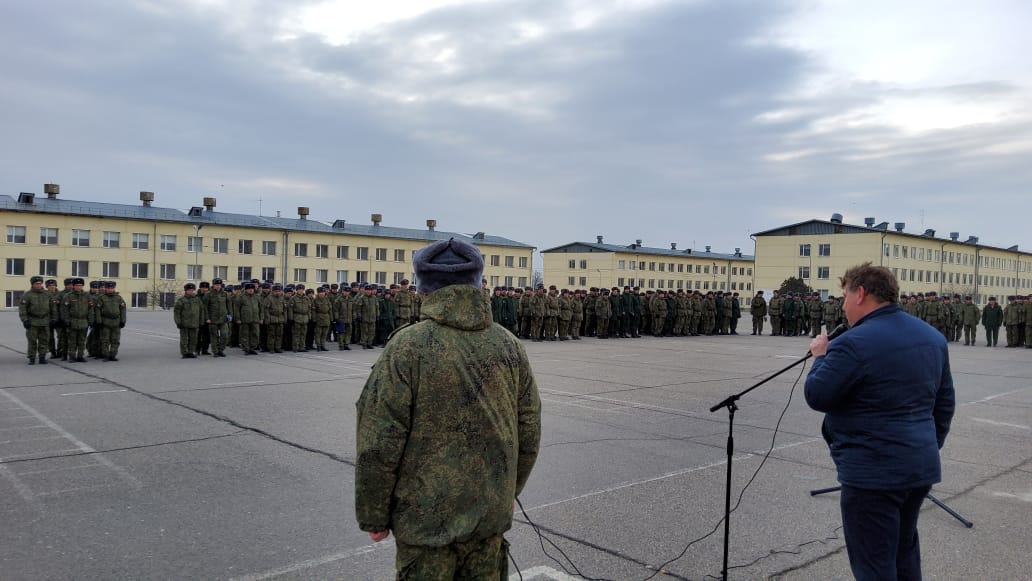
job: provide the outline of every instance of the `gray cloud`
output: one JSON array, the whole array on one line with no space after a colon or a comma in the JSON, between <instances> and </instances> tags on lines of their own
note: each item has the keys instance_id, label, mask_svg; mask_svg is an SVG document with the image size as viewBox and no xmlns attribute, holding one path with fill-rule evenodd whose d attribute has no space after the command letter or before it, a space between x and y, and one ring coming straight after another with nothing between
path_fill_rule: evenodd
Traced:
<instances>
[{"instance_id":1,"label":"gray cloud","mask_svg":"<svg viewBox=\"0 0 1032 581\"><path fill-rule=\"evenodd\" d=\"M994 209L1020 203L1031 174L1019 144L1032 136L1029 118L910 135L872 124L821 131L831 118L860 114L890 98L932 96L978 101L1027 91L1006 78L916 90L858 82L803 98L799 88L823 67L816 56L758 40L794 14L793 4L721 2L661 5L604 19L589 29L568 27L570 7L560 1L537 1L447 7L366 32L348 44L333 47L316 36L279 39L284 3L250 2L236 13L147 3L20 2L0 27L0 116L6 138L0 147L0 183L8 193L39 190L44 180L61 182L67 197L133 203L138 189L155 189L159 204L187 208L214 191L225 211L256 212L259 196L266 212L310 205L315 218L365 221L371 212L382 212L390 224L417 227L429 216L438 219L440 228L494 233L545 247L602 234L615 244L641 238L648 244L752 249L748 233L839 211L856 224L866 216L945 230L967 230L1004 246L1021 242L1020 215ZM546 34L527 38L515 24L540 22Z\"/></svg>"}]
</instances>

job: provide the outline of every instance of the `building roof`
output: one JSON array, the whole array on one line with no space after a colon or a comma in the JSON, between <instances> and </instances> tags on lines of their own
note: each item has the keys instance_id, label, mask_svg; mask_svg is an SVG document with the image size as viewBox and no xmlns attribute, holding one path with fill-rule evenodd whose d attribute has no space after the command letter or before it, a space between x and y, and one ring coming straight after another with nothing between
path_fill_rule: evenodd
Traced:
<instances>
[{"instance_id":1,"label":"building roof","mask_svg":"<svg viewBox=\"0 0 1032 581\"><path fill-rule=\"evenodd\" d=\"M41 213L121 219L132 219L198 225L217 225L292 231L347 234L359 236L424 241L433 241L455 237L476 244L532 249L534 246L502 237L481 233L469 234L425 229L405 228L377 225L350 224L340 220L332 224L311 219L273 217L221 212L195 208L190 212L161 207L71 200L32 195L32 203L24 203L8 195L0 194L0 209L7 211Z\"/></svg>"},{"instance_id":2,"label":"building roof","mask_svg":"<svg viewBox=\"0 0 1032 581\"><path fill-rule=\"evenodd\" d=\"M720 260L754 261L753 255L718 253L689 249L677 250L679 249L647 247L636 243L625 246L601 243L579 242L572 242L542 251L542 253L564 253L603 252L649 255L671 257L684 257Z\"/></svg>"},{"instance_id":3,"label":"building roof","mask_svg":"<svg viewBox=\"0 0 1032 581\"><path fill-rule=\"evenodd\" d=\"M1003 248L978 243L978 237L971 236L966 240L936 237L935 230L929 229L923 234L911 233L903 231L904 225L900 223L895 224L895 229L889 230L887 221L870 227L846 224L838 221L830 221L813 219L760 232L751 235L756 237L765 236L825 235L838 234L889 234L927 241L931 240L939 242L962 244L975 247L1032 255L1032 253L1020 251L1016 245L1009 248Z\"/></svg>"}]
</instances>

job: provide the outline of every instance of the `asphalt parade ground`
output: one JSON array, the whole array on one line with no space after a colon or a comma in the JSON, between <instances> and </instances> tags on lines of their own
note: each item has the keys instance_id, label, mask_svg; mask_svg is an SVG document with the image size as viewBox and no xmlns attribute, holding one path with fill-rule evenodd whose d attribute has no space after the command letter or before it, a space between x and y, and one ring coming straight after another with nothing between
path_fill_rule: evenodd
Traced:
<instances>
[{"instance_id":1,"label":"asphalt parade ground","mask_svg":"<svg viewBox=\"0 0 1032 581\"><path fill-rule=\"evenodd\" d=\"M14 311L0 314L0 579L393 579L393 541L375 544L355 525L353 509L355 402L379 349L246 356L231 348L226 359L180 359L170 312L130 312L118 361L26 366L24 333ZM523 579L570 579L573 573L614 580L719 578L721 568L728 412L708 409L806 354L809 339L748 335L526 343L543 400L543 437L539 461L520 500L545 542L519 513L507 538ZM1032 557L1032 350L952 344L950 352L959 406L943 453L944 479L932 493L975 525L971 529L928 501L919 521L925 579L1029 579ZM806 407L798 367L745 396L735 417L734 498L742 499L731 520L730 579L850 579L835 492L813 497L808 491L838 484L820 429L821 416ZM715 533L684 550L692 539ZM510 579L521 578L510 561Z\"/></svg>"}]
</instances>

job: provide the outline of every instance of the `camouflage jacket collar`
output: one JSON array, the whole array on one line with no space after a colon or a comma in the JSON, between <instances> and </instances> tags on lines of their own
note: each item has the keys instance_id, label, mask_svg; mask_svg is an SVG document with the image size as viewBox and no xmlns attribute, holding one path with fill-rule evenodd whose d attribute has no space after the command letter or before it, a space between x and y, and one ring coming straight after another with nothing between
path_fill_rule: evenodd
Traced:
<instances>
[{"instance_id":1,"label":"camouflage jacket collar","mask_svg":"<svg viewBox=\"0 0 1032 581\"><path fill-rule=\"evenodd\" d=\"M430 319L442 325L468 331L486 329L491 325L492 319L490 302L480 289L467 285L451 285L437 290L432 293L424 300L421 311L422 318Z\"/></svg>"}]
</instances>

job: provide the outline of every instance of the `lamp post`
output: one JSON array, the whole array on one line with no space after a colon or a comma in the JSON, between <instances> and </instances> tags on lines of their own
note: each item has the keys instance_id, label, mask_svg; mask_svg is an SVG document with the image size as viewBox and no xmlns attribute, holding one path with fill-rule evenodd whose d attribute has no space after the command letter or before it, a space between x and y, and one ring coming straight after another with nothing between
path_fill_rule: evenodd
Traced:
<instances>
[{"instance_id":1,"label":"lamp post","mask_svg":"<svg viewBox=\"0 0 1032 581\"><path fill-rule=\"evenodd\" d=\"M199 254L201 243L199 235L200 230L203 228L203 224L195 224L193 227L195 231L195 235L194 254L195 254L193 278L200 281L200 277L198 272L199 260Z\"/></svg>"}]
</instances>

